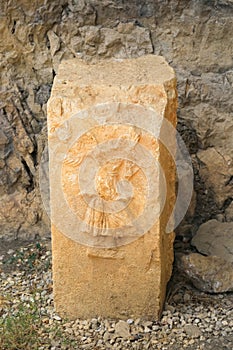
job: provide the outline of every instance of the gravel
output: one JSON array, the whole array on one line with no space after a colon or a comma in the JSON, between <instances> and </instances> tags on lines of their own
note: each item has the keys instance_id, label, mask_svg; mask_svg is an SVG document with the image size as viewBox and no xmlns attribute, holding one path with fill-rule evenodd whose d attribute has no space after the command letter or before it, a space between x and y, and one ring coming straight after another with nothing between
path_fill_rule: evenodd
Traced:
<instances>
[{"instance_id":1,"label":"gravel","mask_svg":"<svg viewBox=\"0 0 233 350\"><path fill-rule=\"evenodd\" d=\"M30 309L34 304L39 316L39 325L36 330L39 341L38 350L48 349L52 350L63 349L154 349L169 350L188 349L193 350L201 349L210 350L233 349L233 293L212 295L200 292L188 284L185 280L173 278L170 286L165 308L160 321L156 321L137 319L120 320L104 319L100 317L84 320L78 319L74 321L69 321L61 318L54 310L52 287L51 257L50 242L42 241L36 244L32 244L16 249L11 248L6 252L0 252L0 276L1 280L0 289L0 315L2 322L10 315L17 317L20 306Z\"/></svg>"}]
</instances>

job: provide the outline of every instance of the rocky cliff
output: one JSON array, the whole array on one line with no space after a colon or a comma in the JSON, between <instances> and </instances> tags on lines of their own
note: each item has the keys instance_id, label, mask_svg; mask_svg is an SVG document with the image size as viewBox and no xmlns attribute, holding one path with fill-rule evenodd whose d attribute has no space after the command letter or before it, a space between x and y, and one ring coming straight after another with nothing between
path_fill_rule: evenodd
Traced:
<instances>
[{"instance_id":1,"label":"rocky cliff","mask_svg":"<svg viewBox=\"0 0 233 350\"><path fill-rule=\"evenodd\" d=\"M161 1L147 0L143 1L135 0L126 1L122 0L39 0L35 1L23 0L7 0L0 3L0 69L1 73L0 98L0 237L11 239L16 237L31 238L38 234L42 235L49 234L48 220L43 212L38 183L38 171L42 152L46 144L46 103L49 97L52 84L60 61L67 58L80 57L89 60L97 60L112 57L119 58L134 57L150 53L163 55L177 73L179 98L178 127L192 156L195 174L195 192L192 205L185 219L181 230L184 234L190 230L191 225L194 230L203 222L211 218L228 221L233 219L233 114L232 88L233 84L233 0L219 0L179 1L171 0Z\"/></svg>"}]
</instances>

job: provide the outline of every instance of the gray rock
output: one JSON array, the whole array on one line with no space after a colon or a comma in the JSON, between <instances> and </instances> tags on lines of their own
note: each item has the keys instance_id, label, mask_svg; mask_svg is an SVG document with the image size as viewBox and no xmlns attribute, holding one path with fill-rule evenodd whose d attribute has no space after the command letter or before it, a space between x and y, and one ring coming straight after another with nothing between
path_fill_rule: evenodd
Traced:
<instances>
[{"instance_id":1,"label":"gray rock","mask_svg":"<svg viewBox=\"0 0 233 350\"><path fill-rule=\"evenodd\" d=\"M199 329L200 328L194 325L186 325L184 328L185 331L188 336L193 338L197 338L201 336L202 334L201 330Z\"/></svg>"},{"instance_id":2,"label":"gray rock","mask_svg":"<svg viewBox=\"0 0 233 350\"><path fill-rule=\"evenodd\" d=\"M195 246L198 251L203 254L208 255L212 255L220 257L226 261L233 262L233 222L229 223L223 222L223 223L216 220L211 220L201 225L197 233L194 237L191 242L193 246Z\"/></svg>"},{"instance_id":3,"label":"gray rock","mask_svg":"<svg viewBox=\"0 0 233 350\"><path fill-rule=\"evenodd\" d=\"M204 256L197 253L193 253L188 255L184 255L180 254L177 258L177 265L180 272L184 274L193 284L197 288L205 292L213 293L217 293L233 291L233 263L227 261L219 257L215 256Z\"/></svg>"},{"instance_id":4,"label":"gray rock","mask_svg":"<svg viewBox=\"0 0 233 350\"><path fill-rule=\"evenodd\" d=\"M129 338L130 336L130 331L129 324L126 322L121 320L116 324L115 328L115 332L117 336L124 338Z\"/></svg>"},{"instance_id":5,"label":"gray rock","mask_svg":"<svg viewBox=\"0 0 233 350\"><path fill-rule=\"evenodd\" d=\"M103 339L105 342L109 340L110 338L110 333L109 332L105 332L103 338Z\"/></svg>"},{"instance_id":6,"label":"gray rock","mask_svg":"<svg viewBox=\"0 0 233 350\"><path fill-rule=\"evenodd\" d=\"M208 190L213 192L217 203L219 207L222 207L226 199L233 196L233 188L231 183L231 179L233 170L232 155L230 151L223 148L217 147L210 147L206 149L198 151L197 156L200 161L202 165L200 168L199 173L202 179L204 180Z\"/></svg>"}]
</instances>

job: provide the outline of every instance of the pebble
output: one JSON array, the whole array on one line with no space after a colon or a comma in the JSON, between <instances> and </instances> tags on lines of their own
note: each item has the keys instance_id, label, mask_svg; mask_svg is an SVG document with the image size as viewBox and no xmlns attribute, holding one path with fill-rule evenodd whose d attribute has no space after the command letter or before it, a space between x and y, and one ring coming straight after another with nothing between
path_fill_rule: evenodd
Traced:
<instances>
[{"instance_id":1,"label":"pebble","mask_svg":"<svg viewBox=\"0 0 233 350\"><path fill-rule=\"evenodd\" d=\"M127 323L131 325L132 323L133 325L134 321L133 319L129 319L128 318Z\"/></svg>"},{"instance_id":2,"label":"pebble","mask_svg":"<svg viewBox=\"0 0 233 350\"><path fill-rule=\"evenodd\" d=\"M58 321L61 321L61 317L57 316L59 315L54 315L53 318L54 319Z\"/></svg>"},{"instance_id":3,"label":"pebble","mask_svg":"<svg viewBox=\"0 0 233 350\"><path fill-rule=\"evenodd\" d=\"M130 331L129 324L126 322L121 320L116 324L115 329L115 331L116 335L117 335L123 338L129 338L130 336Z\"/></svg>"},{"instance_id":4,"label":"pebble","mask_svg":"<svg viewBox=\"0 0 233 350\"><path fill-rule=\"evenodd\" d=\"M200 337L202 333L200 329L195 325L186 325L185 324L184 329L188 336L193 337L191 338L196 338Z\"/></svg>"}]
</instances>

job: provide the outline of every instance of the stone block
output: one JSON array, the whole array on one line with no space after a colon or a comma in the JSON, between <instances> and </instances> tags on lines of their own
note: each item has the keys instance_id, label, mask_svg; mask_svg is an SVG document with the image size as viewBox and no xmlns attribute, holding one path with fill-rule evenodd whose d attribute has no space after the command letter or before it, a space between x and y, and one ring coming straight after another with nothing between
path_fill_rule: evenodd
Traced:
<instances>
[{"instance_id":1,"label":"stone block","mask_svg":"<svg viewBox=\"0 0 233 350\"><path fill-rule=\"evenodd\" d=\"M166 233L166 227L172 212L175 200L175 164L164 144L160 141L162 125L166 119L175 127L176 121L177 98L175 73L162 57L151 55L134 59L108 60L93 64L76 59L65 61L61 64L53 85L52 92L48 105L48 128L50 163L50 186L53 260L54 298L57 312L62 316L70 318L111 317L124 319L139 317L147 319L158 319L164 303L167 283L171 275L173 259L173 248L174 232Z\"/></svg>"}]
</instances>

